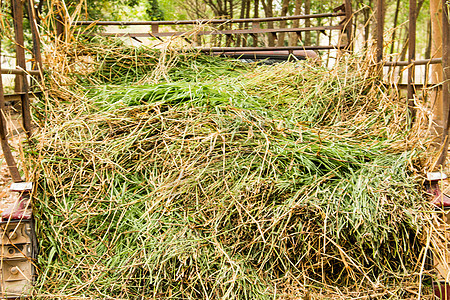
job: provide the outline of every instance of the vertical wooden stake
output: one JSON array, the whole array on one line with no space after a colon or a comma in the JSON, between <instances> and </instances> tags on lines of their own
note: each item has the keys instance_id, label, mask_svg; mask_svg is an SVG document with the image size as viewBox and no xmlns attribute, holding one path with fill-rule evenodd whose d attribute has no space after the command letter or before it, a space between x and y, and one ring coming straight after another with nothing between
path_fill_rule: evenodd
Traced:
<instances>
[{"instance_id":1,"label":"vertical wooden stake","mask_svg":"<svg viewBox=\"0 0 450 300\"><path fill-rule=\"evenodd\" d=\"M408 53L408 62L409 66L408 73L408 78L407 93L408 105L412 120L413 120L415 116L414 101L415 88L414 84L415 80L415 64L414 66L416 47L416 0L409 0L409 30Z\"/></svg>"},{"instance_id":2,"label":"vertical wooden stake","mask_svg":"<svg viewBox=\"0 0 450 300\"><path fill-rule=\"evenodd\" d=\"M350 0L345 0L345 20L346 18L344 32L346 34L347 38L347 43L346 50L351 51L353 50L353 22L352 17L353 19L353 14L351 2ZM330 37L331 39L331 34Z\"/></svg>"},{"instance_id":3,"label":"vertical wooden stake","mask_svg":"<svg viewBox=\"0 0 450 300\"><path fill-rule=\"evenodd\" d=\"M16 53L17 65L26 72L26 64L24 43L23 24L23 6L20 0L12 0L12 6L14 22L14 26L16 47ZM25 132L29 138L31 134L31 118L30 109L29 90L28 79L26 73L22 77L22 93L21 97L23 125Z\"/></svg>"},{"instance_id":4,"label":"vertical wooden stake","mask_svg":"<svg viewBox=\"0 0 450 300\"><path fill-rule=\"evenodd\" d=\"M8 143L7 136L7 130L5 114L5 103L3 85L1 73L1 63L0 66L0 134L1 148L7 164L9 172L14 182L21 182L22 180L20 174ZM1 39L0 41L0 61L1 59ZM1 0L0 1L1 6Z\"/></svg>"},{"instance_id":5,"label":"vertical wooden stake","mask_svg":"<svg viewBox=\"0 0 450 300\"><path fill-rule=\"evenodd\" d=\"M34 0L28 0L27 7L30 26L31 27L33 46L33 54L35 61L35 63L33 67L34 70L39 70L41 74L42 72L42 61L40 43L40 38L36 20L37 16L36 15L36 11L34 5Z\"/></svg>"},{"instance_id":6,"label":"vertical wooden stake","mask_svg":"<svg viewBox=\"0 0 450 300\"><path fill-rule=\"evenodd\" d=\"M378 64L382 62L383 60L383 54L384 40L383 36L384 32L384 21L383 14L384 0L377 0L377 52L377 62Z\"/></svg>"},{"instance_id":7,"label":"vertical wooden stake","mask_svg":"<svg viewBox=\"0 0 450 300\"><path fill-rule=\"evenodd\" d=\"M61 42L64 40L65 26L65 21L63 17L62 9L61 4L59 1L56 1L56 5L54 5L54 14L56 14L56 30L57 40Z\"/></svg>"},{"instance_id":8,"label":"vertical wooden stake","mask_svg":"<svg viewBox=\"0 0 450 300\"><path fill-rule=\"evenodd\" d=\"M444 131L442 135L441 148L442 152L437 163L441 166L444 166L448 150L449 141L450 113L450 40L449 33L450 35L449 6L445 0L442 0L443 4L442 9L442 46L443 54L442 58L443 80L442 90L443 96L444 122Z\"/></svg>"}]
</instances>

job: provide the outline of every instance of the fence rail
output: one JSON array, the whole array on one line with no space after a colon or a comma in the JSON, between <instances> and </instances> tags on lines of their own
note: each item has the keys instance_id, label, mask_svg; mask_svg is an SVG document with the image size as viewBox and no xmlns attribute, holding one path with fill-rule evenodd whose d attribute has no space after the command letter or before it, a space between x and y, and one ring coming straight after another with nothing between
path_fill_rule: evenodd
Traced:
<instances>
[{"instance_id":1,"label":"fence rail","mask_svg":"<svg viewBox=\"0 0 450 300\"><path fill-rule=\"evenodd\" d=\"M295 44L291 50L308 50L350 49L352 37L352 12L349 0L345 0L344 4L335 9L334 12L326 13L288 16L259 18L223 19L208 19L169 21L74 21L69 26L137 26L141 25L152 26L148 32L105 32L85 33L89 35L96 35L109 37L154 38L160 39L164 37L194 37L195 43L201 44L200 36L226 36L224 48L221 39L205 40L203 44L210 44L214 47L220 47L220 51L234 51L237 47L241 51L253 51L258 52L268 50L267 46L272 50L287 50L285 41L277 41L280 37L284 39L286 33L293 33L298 35ZM319 45L320 33L330 32L330 37L332 31L340 31L342 35L346 37L347 42L337 45ZM315 19L330 18L330 25L324 26L319 23L317 26L293 27L288 27L286 21ZM298 45L298 41L301 40L301 33L317 32L316 44ZM203 26L209 26L214 28L199 28L193 27L188 30L161 30L161 26L184 26L182 25ZM267 40L261 45L258 35L266 35ZM337 25L331 25L331 18L340 18ZM61 27L57 35L62 37L65 31ZM201 48L200 51L211 52L211 48ZM280 22L280 26L273 26L275 22ZM237 24L240 28L232 28ZM278 47L274 45L276 39ZM62 20L60 24L66 24ZM246 46L252 44L252 48Z\"/></svg>"},{"instance_id":2,"label":"fence rail","mask_svg":"<svg viewBox=\"0 0 450 300\"><path fill-rule=\"evenodd\" d=\"M320 14L300 15L287 16L277 17L255 18L231 19L207 19L187 20L155 21L76 21L71 24L75 26L96 25L106 26L110 25L119 26L147 25L192 25L215 24L241 23L254 22L264 22L285 21L289 20L312 19L332 17L346 16L345 12L338 12L334 13L324 13Z\"/></svg>"}]
</instances>

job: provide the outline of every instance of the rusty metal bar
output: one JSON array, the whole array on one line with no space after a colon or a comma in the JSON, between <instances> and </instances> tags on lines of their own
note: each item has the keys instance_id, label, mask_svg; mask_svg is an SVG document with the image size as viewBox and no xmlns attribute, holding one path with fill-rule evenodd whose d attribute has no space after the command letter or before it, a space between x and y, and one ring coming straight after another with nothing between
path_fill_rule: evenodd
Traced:
<instances>
[{"instance_id":1,"label":"rusty metal bar","mask_svg":"<svg viewBox=\"0 0 450 300\"><path fill-rule=\"evenodd\" d=\"M273 34L281 32L297 32L312 31L335 30L342 30L343 26L321 26L317 27L297 28L289 28L257 29L247 29L225 30L203 31L196 33L196 35L218 35L241 34L248 34L269 33ZM180 36L185 34L188 32L162 32L140 33L113 33L110 32L106 33L97 33L93 35L120 37L161 37Z\"/></svg>"},{"instance_id":2,"label":"rusty metal bar","mask_svg":"<svg viewBox=\"0 0 450 300\"><path fill-rule=\"evenodd\" d=\"M442 59L443 79L443 86L442 90L443 96L443 103L444 117L443 124L444 128L441 143L441 153L439 158L437 164L441 166L444 166L448 150L449 143L450 111L450 36L449 38L450 32L449 7L448 1L443 1L442 10L442 43L443 55Z\"/></svg>"},{"instance_id":3,"label":"rusty metal bar","mask_svg":"<svg viewBox=\"0 0 450 300\"><path fill-rule=\"evenodd\" d=\"M7 130L5 114L5 100L4 96L3 83L0 75L0 136L1 146L8 168L10 174L14 182L21 182L22 180L17 165L11 152L10 145L9 147L7 136ZM1 39L0 41L0 60L1 58ZM1 70L1 63L0 65L0 72ZM0 1L1 6L1 0Z\"/></svg>"},{"instance_id":4,"label":"rusty metal bar","mask_svg":"<svg viewBox=\"0 0 450 300\"><path fill-rule=\"evenodd\" d=\"M36 20L36 11L34 5L34 1L32 0L28 0L27 4L28 16L31 29L33 45L32 52L34 57L35 63L32 69L36 70L40 70L42 72L43 68L42 67L42 60L40 42L40 38Z\"/></svg>"},{"instance_id":5,"label":"rusty metal bar","mask_svg":"<svg viewBox=\"0 0 450 300\"><path fill-rule=\"evenodd\" d=\"M377 63L381 63L383 59L384 38L383 36L384 32L384 21L383 14L384 0L377 0L377 13L376 17L377 27L377 54L376 52Z\"/></svg>"},{"instance_id":6,"label":"rusty metal bar","mask_svg":"<svg viewBox=\"0 0 450 300\"><path fill-rule=\"evenodd\" d=\"M17 65L22 69L26 71L26 64L24 43L23 24L23 6L21 0L12 0L12 6L14 21L14 28L16 48L16 53ZM29 137L31 133L31 121L30 106L30 102L28 94L29 90L28 79L26 74L22 75L15 75L22 77L22 87L21 92L25 92L22 98L22 111L23 125L25 132Z\"/></svg>"},{"instance_id":7,"label":"rusty metal bar","mask_svg":"<svg viewBox=\"0 0 450 300\"><path fill-rule=\"evenodd\" d=\"M321 14L301 15L288 16L278 17L256 18L234 19L213 19L209 20L207 19L191 20L169 21L78 21L71 23L75 26L94 25L104 26L109 25L121 26L138 25L190 25L213 24L234 23L257 22L264 22L281 21L290 20L309 19L331 17L345 16L345 13L341 12L337 13L325 13Z\"/></svg>"},{"instance_id":8,"label":"rusty metal bar","mask_svg":"<svg viewBox=\"0 0 450 300\"><path fill-rule=\"evenodd\" d=\"M416 60L411 62L407 61L400 61L384 62L384 66L397 66L422 65L434 64L438 64L442 63L442 58L434 58L432 59Z\"/></svg>"},{"instance_id":9,"label":"rusty metal bar","mask_svg":"<svg viewBox=\"0 0 450 300\"><path fill-rule=\"evenodd\" d=\"M38 75L41 73L37 70L28 70L26 71L18 69L2 69L0 72L0 74L9 74L22 75L27 74L34 75Z\"/></svg>"},{"instance_id":10,"label":"rusty metal bar","mask_svg":"<svg viewBox=\"0 0 450 300\"><path fill-rule=\"evenodd\" d=\"M352 40L353 38L353 13L352 9L351 0L345 0L344 4L345 10L345 15L344 32L347 36L347 41L348 45L347 46L347 50L352 50L353 48L353 44Z\"/></svg>"},{"instance_id":11,"label":"rusty metal bar","mask_svg":"<svg viewBox=\"0 0 450 300\"><path fill-rule=\"evenodd\" d=\"M411 62L414 62L416 54L416 7L417 3L416 0L409 0L409 29L408 52L408 63L412 66L408 70L408 85L407 92L408 106L413 120L415 116L414 101L415 88L413 84L415 80L415 65Z\"/></svg>"},{"instance_id":12,"label":"rusty metal bar","mask_svg":"<svg viewBox=\"0 0 450 300\"><path fill-rule=\"evenodd\" d=\"M195 48L202 52L243 52L250 51L254 52L263 51L277 51L288 50L286 51L295 50L322 50L339 49L343 49L347 46L343 45L343 46L334 45L325 45L321 46L297 46L275 47L222 47L200 48Z\"/></svg>"}]
</instances>

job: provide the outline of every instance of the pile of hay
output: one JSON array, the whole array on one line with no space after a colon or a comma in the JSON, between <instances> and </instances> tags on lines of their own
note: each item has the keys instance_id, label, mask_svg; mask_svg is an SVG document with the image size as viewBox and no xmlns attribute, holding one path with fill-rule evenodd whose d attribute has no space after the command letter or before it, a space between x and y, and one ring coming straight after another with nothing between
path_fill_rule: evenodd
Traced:
<instances>
[{"instance_id":1,"label":"pile of hay","mask_svg":"<svg viewBox=\"0 0 450 300\"><path fill-rule=\"evenodd\" d=\"M82 51L97 66L86 73L82 60L73 59L72 74L53 74L53 78L75 83L70 86L59 86L55 80L50 98L36 106L35 114L40 130L36 136L39 151L32 153L38 187L34 202L41 252L36 293L42 297L118 299L268 299L323 295L336 298L363 295L383 295L400 299L417 291L423 257L421 235L426 213L417 172L426 146L419 142L420 119L410 131L406 102L395 91L380 85L377 74L368 67L363 57L346 56L331 70L307 61L269 66L245 64L227 59L193 54L161 53L155 50L83 45Z\"/></svg>"}]
</instances>

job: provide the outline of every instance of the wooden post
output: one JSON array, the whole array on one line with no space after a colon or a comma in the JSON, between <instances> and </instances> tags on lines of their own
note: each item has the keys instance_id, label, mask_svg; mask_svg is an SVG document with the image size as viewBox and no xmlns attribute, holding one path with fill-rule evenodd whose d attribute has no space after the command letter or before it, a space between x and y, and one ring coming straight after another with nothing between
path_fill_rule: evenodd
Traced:
<instances>
[{"instance_id":1,"label":"wooden post","mask_svg":"<svg viewBox=\"0 0 450 300\"><path fill-rule=\"evenodd\" d=\"M409 110L413 120L415 116L414 101L415 88L414 84L415 80L415 64L414 66L416 47L416 0L409 0L409 30L408 53L408 63L409 65L408 74L407 97Z\"/></svg>"},{"instance_id":2,"label":"wooden post","mask_svg":"<svg viewBox=\"0 0 450 300\"><path fill-rule=\"evenodd\" d=\"M10 174L14 182L21 182L22 180L20 174L8 143L7 136L7 128L5 114L5 103L3 85L1 73L1 63L0 66L0 136L1 146L8 168ZM0 41L0 62L1 60L1 39ZM1 0L0 1L0 7L1 5Z\"/></svg>"},{"instance_id":3,"label":"wooden post","mask_svg":"<svg viewBox=\"0 0 450 300\"><path fill-rule=\"evenodd\" d=\"M21 0L12 0L12 7L14 19L14 25L16 48L16 55L17 65L25 71L26 71L26 64L24 43L23 24L23 8ZM22 101L21 102L22 110L23 126L28 138L31 134L31 125L30 102L28 93L29 91L28 79L26 73L22 77L22 88L21 92L23 93L21 96Z\"/></svg>"},{"instance_id":4,"label":"wooden post","mask_svg":"<svg viewBox=\"0 0 450 300\"><path fill-rule=\"evenodd\" d=\"M384 20L383 16L384 0L377 0L377 28L377 58L377 63L381 63L383 60L383 49L384 41L383 37L384 29Z\"/></svg>"},{"instance_id":5,"label":"wooden post","mask_svg":"<svg viewBox=\"0 0 450 300\"><path fill-rule=\"evenodd\" d=\"M350 52L353 48L353 21L352 23L353 14L351 2L350 0L345 0L345 21L344 33L346 34L347 38L347 45L346 49Z\"/></svg>"},{"instance_id":6,"label":"wooden post","mask_svg":"<svg viewBox=\"0 0 450 300\"><path fill-rule=\"evenodd\" d=\"M258 34L256 33L250 35L253 37L253 46L256 47L258 43ZM252 29L260 29L260 23L258 22L252 22Z\"/></svg>"},{"instance_id":7,"label":"wooden post","mask_svg":"<svg viewBox=\"0 0 450 300\"><path fill-rule=\"evenodd\" d=\"M22 92L23 88L23 75L21 74L16 74L14 78L14 91L15 93L19 93ZM19 11L17 14L14 10L14 5L11 5L11 14L13 18L14 27L17 21L15 20L19 18L19 16L23 16L23 12L21 15ZM19 46L17 42L15 46L16 54L19 49ZM18 59L16 55L16 65L19 65ZM12 0L11 0L11 4L12 2Z\"/></svg>"},{"instance_id":8,"label":"wooden post","mask_svg":"<svg viewBox=\"0 0 450 300\"><path fill-rule=\"evenodd\" d=\"M55 20L56 24L56 32L57 40L62 42L64 39L64 33L65 21L63 17L62 9L61 5L58 0L56 3L57 3L54 7L56 18Z\"/></svg>"},{"instance_id":9,"label":"wooden post","mask_svg":"<svg viewBox=\"0 0 450 300\"><path fill-rule=\"evenodd\" d=\"M442 46L443 54L442 58L443 80L442 91L443 97L444 121L444 131L442 136L441 147L442 152L437 163L441 166L444 166L445 160L447 155L449 142L449 133L450 121L449 123L450 115L450 40L449 33L450 35L449 10L449 5L443 0L442 9Z\"/></svg>"},{"instance_id":10,"label":"wooden post","mask_svg":"<svg viewBox=\"0 0 450 300\"><path fill-rule=\"evenodd\" d=\"M28 12L29 21L31 29L32 34L33 48L33 54L35 62L32 69L35 70L39 70L42 74L42 59L41 55L40 38L36 19L37 21L36 11L34 5L34 1L32 0L28 0L27 6Z\"/></svg>"}]
</instances>

